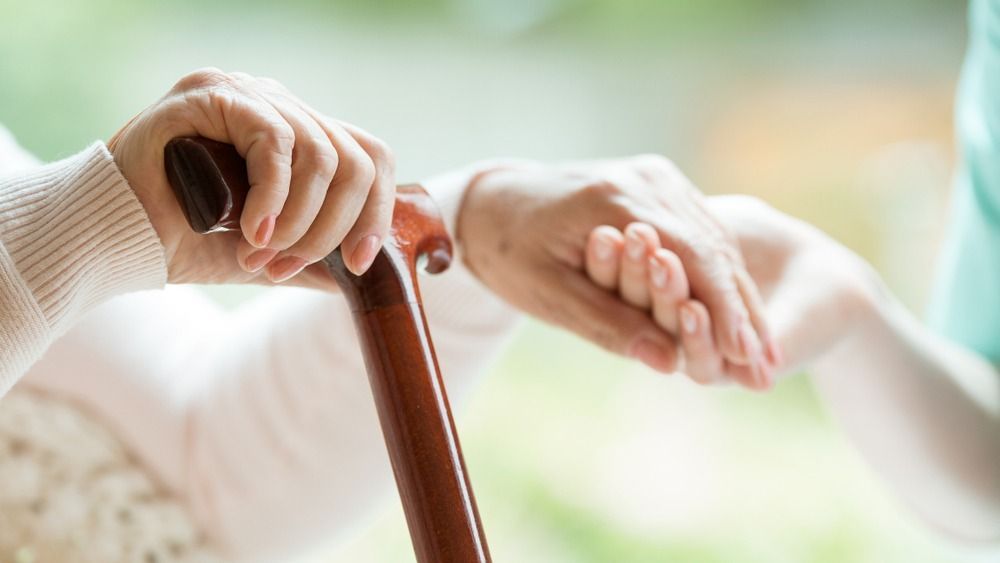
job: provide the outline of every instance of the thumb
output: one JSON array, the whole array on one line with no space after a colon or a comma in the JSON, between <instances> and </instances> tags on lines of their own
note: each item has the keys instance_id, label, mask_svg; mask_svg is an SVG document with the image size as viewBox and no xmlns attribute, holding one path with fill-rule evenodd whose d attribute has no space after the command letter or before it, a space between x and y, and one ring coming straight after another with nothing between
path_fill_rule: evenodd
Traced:
<instances>
[{"instance_id":1,"label":"thumb","mask_svg":"<svg viewBox=\"0 0 1000 563\"><path fill-rule=\"evenodd\" d=\"M543 301L558 303L558 307L548 307L555 323L613 353L638 360L655 370L664 373L670 373L676 370L678 361L678 349L673 338L656 325L647 313L627 304L612 293L598 287L576 270L568 268L560 268L550 274L557 279L543 285L550 294L542 296Z\"/></svg>"}]
</instances>

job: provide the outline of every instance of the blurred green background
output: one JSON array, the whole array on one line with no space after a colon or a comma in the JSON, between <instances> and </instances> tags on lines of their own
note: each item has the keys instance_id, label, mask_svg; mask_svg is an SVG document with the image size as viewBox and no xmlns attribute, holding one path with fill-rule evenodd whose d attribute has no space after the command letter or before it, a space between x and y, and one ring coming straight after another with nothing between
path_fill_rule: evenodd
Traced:
<instances>
[{"instance_id":1,"label":"blurred green background","mask_svg":"<svg viewBox=\"0 0 1000 563\"><path fill-rule=\"evenodd\" d=\"M751 192L822 227L870 259L911 307L921 309L945 212L953 155L951 123L952 97L965 43L965 3L950 1L626 0L501 0L217 2L0 1L0 120L30 149L48 160L73 153L95 138L104 139L191 69L208 65L275 77L319 109L369 129L395 146L402 179L416 179L484 157L583 158L658 151L671 157L707 192ZM459 406L459 426L495 560L512 562L958 562L989 558L938 539L887 493L822 411L804 376L785 380L770 395L697 387L680 378L662 378L540 325L528 323L471 401ZM383 514L306 558L326 562L396 562L413 560L400 510L393 497ZM211 291L229 303L252 297L246 289L216 288Z\"/></svg>"}]
</instances>

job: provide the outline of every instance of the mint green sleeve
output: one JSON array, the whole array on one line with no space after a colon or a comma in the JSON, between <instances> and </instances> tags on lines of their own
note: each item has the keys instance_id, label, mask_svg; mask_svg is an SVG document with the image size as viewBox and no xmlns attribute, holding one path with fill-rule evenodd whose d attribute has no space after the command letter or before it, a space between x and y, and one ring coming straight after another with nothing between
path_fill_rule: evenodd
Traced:
<instances>
[{"instance_id":1,"label":"mint green sleeve","mask_svg":"<svg viewBox=\"0 0 1000 563\"><path fill-rule=\"evenodd\" d=\"M956 109L957 130L961 161L953 198L949 231L937 269L937 278L929 313L930 325L947 337L977 352L996 363L1000 363L1000 3L989 0L974 0L970 6L970 42L962 77Z\"/></svg>"}]
</instances>

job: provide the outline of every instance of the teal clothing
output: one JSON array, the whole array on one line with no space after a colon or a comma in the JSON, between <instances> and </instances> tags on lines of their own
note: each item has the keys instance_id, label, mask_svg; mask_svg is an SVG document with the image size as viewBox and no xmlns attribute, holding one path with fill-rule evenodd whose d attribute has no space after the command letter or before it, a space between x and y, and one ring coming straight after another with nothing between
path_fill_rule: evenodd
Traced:
<instances>
[{"instance_id":1,"label":"teal clothing","mask_svg":"<svg viewBox=\"0 0 1000 563\"><path fill-rule=\"evenodd\" d=\"M956 107L957 132L960 152L960 166L955 189L950 230L938 268L938 276L930 311L930 324L945 336L978 352L995 363L1000 364L1000 0L973 0L970 5L969 22L969 46L963 70Z\"/></svg>"}]
</instances>

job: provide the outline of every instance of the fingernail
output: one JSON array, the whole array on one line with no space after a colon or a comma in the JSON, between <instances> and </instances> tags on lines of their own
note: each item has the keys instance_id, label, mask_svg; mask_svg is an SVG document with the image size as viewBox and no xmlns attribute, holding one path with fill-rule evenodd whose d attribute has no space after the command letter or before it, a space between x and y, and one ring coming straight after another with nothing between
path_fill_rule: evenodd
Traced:
<instances>
[{"instance_id":1,"label":"fingernail","mask_svg":"<svg viewBox=\"0 0 1000 563\"><path fill-rule=\"evenodd\" d=\"M260 224L256 233L256 240L257 246L261 247L268 246L274 231L276 220L276 214L271 214L264 218Z\"/></svg>"},{"instance_id":2,"label":"fingernail","mask_svg":"<svg viewBox=\"0 0 1000 563\"><path fill-rule=\"evenodd\" d=\"M694 313L689 309L683 306L680 310L680 318L682 327L685 332L689 334L695 334L697 327L697 319Z\"/></svg>"},{"instance_id":3,"label":"fingernail","mask_svg":"<svg viewBox=\"0 0 1000 563\"><path fill-rule=\"evenodd\" d=\"M645 252L643 241L638 236L630 232L626 239L626 252L630 259L637 261L641 259Z\"/></svg>"},{"instance_id":4,"label":"fingernail","mask_svg":"<svg viewBox=\"0 0 1000 563\"><path fill-rule=\"evenodd\" d=\"M249 272L257 272L271 260L279 251L272 249L262 249L254 252L247 256L245 260L245 269Z\"/></svg>"},{"instance_id":5,"label":"fingernail","mask_svg":"<svg viewBox=\"0 0 1000 563\"><path fill-rule=\"evenodd\" d=\"M357 275L363 274L370 266L376 257L381 246L379 238L375 235L368 235L361 239L355 249L351 257L354 268L353 272Z\"/></svg>"},{"instance_id":6,"label":"fingernail","mask_svg":"<svg viewBox=\"0 0 1000 563\"><path fill-rule=\"evenodd\" d=\"M651 280L654 286L662 289L666 287L667 283L667 271L657 259L651 257L648 261L648 266Z\"/></svg>"},{"instance_id":7,"label":"fingernail","mask_svg":"<svg viewBox=\"0 0 1000 563\"><path fill-rule=\"evenodd\" d=\"M673 367L671 364L670 359L660 343L651 339L646 337L641 337L631 348L630 355L655 370L666 373L671 372Z\"/></svg>"},{"instance_id":8,"label":"fingernail","mask_svg":"<svg viewBox=\"0 0 1000 563\"><path fill-rule=\"evenodd\" d=\"M284 281L294 276L304 269L308 262L300 257L294 256L286 256L272 263L269 269L269 276L272 282L279 283Z\"/></svg>"},{"instance_id":9,"label":"fingernail","mask_svg":"<svg viewBox=\"0 0 1000 563\"><path fill-rule=\"evenodd\" d=\"M601 261L608 261L612 258L614 251L612 243L603 236L596 236L594 239L594 252L597 259Z\"/></svg>"}]
</instances>

